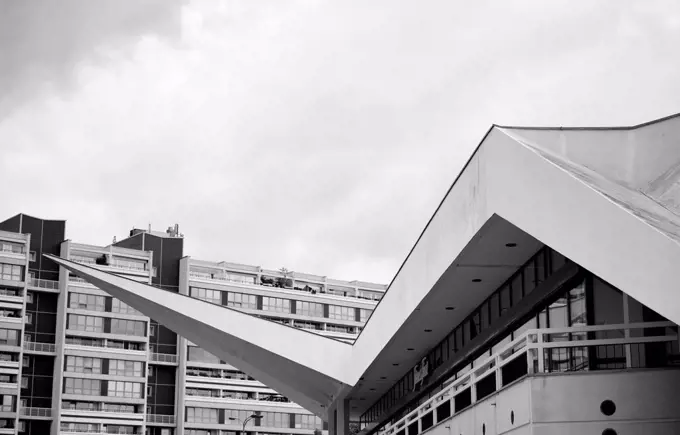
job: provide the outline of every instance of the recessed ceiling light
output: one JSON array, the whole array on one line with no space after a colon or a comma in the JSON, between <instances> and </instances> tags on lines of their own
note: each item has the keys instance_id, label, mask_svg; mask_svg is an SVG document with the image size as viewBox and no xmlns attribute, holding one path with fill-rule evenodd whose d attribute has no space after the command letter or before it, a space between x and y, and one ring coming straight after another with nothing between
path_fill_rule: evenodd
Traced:
<instances>
[{"instance_id":1,"label":"recessed ceiling light","mask_svg":"<svg viewBox=\"0 0 680 435\"><path fill-rule=\"evenodd\" d=\"M414 351L414 348L407 348L407 351Z\"/></svg>"},{"instance_id":2,"label":"recessed ceiling light","mask_svg":"<svg viewBox=\"0 0 680 435\"><path fill-rule=\"evenodd\" d=\"M517 245L518 244L514 243L510 242L512 243L506 243L505 246L508 247L516 247Z\"/></svg>"},{"instance_id":3,"label":"recessed ceiling light","mask_svg":"<svg viewBox=\"0 0 680 435\"><path fill-rule=\"evenodd\" d=\"M447 306L445 309L449 311L453 310L456 308L452 306Z\"/></svg>"},{"instance_id":4,"label":"recessed ceiling light","mask_svg":"<svg viewBox=\"0 0 680 435\"><path fill-rule=\"evenodd\" d=\"M430 329L426 329L423 331L428 333L433 331Z\"/></svg>"},{"instance_id":5,"label":"recessed ceiling light","mask_svg":"<svg viewBox=\"0 0 680 435\"><path fill-rule=\"evenodd\" d=\"M472 278L472 282L477 283L482 281L481 279L477 278L473 279Z\"/></svg>"}]
</instances>

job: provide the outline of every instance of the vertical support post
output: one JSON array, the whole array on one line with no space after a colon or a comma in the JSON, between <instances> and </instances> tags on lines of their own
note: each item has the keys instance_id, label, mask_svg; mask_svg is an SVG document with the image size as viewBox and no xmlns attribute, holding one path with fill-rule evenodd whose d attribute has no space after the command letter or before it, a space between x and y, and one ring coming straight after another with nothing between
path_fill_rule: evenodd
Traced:
<instances>
[{"instance_id":1,"label":"vertical support post","mask_svg":"<svg viewBox=\"0 0 680 435\"><path fill-rule=\"evenodd\" d=\"M502 375L501 366L500 368L501 361L500 354L497 354L494 361L495 366L496 386L496 391L499 391L502 387Z\"/></svg>"},{"instance_id":2,"label":"vertical support post","mask_svg":"<svg viewBox=\"0 0 680 435\"><path fill-rule=\"evenodd\" d=\"M628 326L630 323L629 298L627 294L623 292L623 319L626 326L624 330L624 336L627 341L631 336L631 332ZM632 367L632 358L631 347L630 343L626 343L624 346L626 364L626 368L629 369Z\"/></svg>"},{"instance_id":3,"label":"vertical support post","mask_svg":"<svg viewBox=\"0 0 680 435\"><path fill-rule=\"evenodd\" d=\"M334 435L350 435L349 427L350 407L348 399L338 399L336 407L336 416L335 420L336 424L336 430Z\"/></svg>"},{"instance_id":4,"label":"vertical support post","mask_svg":"<svg viewBox=\"0 0 680 435\"><path fill-rule=\"evenodd\" d=\"M545 371L544 349L542 345L543 343L544 334L539 332L537 335L536 346L538 362L538 373L544 373Z\"/></svg>"}]
</instances>

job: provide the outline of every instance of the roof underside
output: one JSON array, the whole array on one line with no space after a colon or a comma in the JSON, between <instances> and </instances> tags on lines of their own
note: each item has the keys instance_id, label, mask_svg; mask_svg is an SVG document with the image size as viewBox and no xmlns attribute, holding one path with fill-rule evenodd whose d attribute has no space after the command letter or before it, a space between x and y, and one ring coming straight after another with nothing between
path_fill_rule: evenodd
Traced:
<instances>
[{"instance_id":1,"label":"roof underside","mask_svg":"<svg viewBox=\"0 0 680 435\"><path fill-rule=\"evenodd\" d=\"M279 344L271 348L262 338L266 320L243 321L242 314L219 307L222 318L229 319L229 330L216 330L213 334L197 335L188 329L191 316L181 304L169 307L161 294L144 294L155 306L147 306L137 299L145 289L119 290L121 283L101 272L95 283L116 296L244 371L256 368L256 377L320 415L340 395L348 392L355 417L364 411L416 362L419 357L449 332L465 316L544 243L558 251L676 323L680 323L680 307L677 302L677 284L680 280L680 220L680 116L630 129L588 129L560 130L493 127L455 182L404 263L355 344L346 351L332 346L318 359L306 357L302 335L277 333L281 325L269 325ZM262 349L292 365L286 375L275 366L255 366ZM91 273L70 265L64 266L88 280ZM176 315L184 316L186 325L165 321ZM519 245L512 253L503 247L508 241ZM481 286L471 287L471 278L483 278ZM304 386L313 380L319 384L315 391ZM290 374L314 372L314 378ZM160 319L157 310L161 310L168 315ZM442 308L455 305L453 313ZM318 345L329 340L319 336ZM198 307L203 321L209 320ZM218 350L213 340L222 341ZM296 351L284 353L286 347ZM409 353L406 348L419 349Z\"/></svg>"}]
</instances>

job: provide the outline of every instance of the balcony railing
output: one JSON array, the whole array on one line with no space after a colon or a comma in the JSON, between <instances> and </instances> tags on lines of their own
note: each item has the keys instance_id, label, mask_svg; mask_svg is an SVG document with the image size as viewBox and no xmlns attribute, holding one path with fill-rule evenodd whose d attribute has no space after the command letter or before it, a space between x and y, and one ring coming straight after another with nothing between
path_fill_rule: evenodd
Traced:
<instances>
[{"instance_id":1,"label":"balcony railing","mask_svg":"<svg viewBox=\"0 0 680 435\"><path fill-rule=\"evenodd\" d=\"M150 360L154 362L175 363L177 363L177 355L172 354L158 353L150 353Z\"/></svg>"},{"instance_id":2,"label":"balcony railing","mask_svg":"<svg viewBox=\"0 0 680 435\"><path fill-rule=\"evenodd\" d=\"M22 416L37 417L52 417L52 408L29 407L23 407L19 409Z\"/></svg>"},{"instance_id":3,"label":"balcony railing","mask_svg":"<svg viewBox=\"0 0 680 435\"><path fill-rule=\"evenodd\" d=\"M52 343L34 342L28 341L24 341L23 346L24 350L28 351L41 352L52 353L56 352L56 344Z\"/></svg>"},{"instance_id":4,"label":"balcony railing","mask_svg":"<svg viewBox=\"0 0 680 435\"><path fill-rule=\"evenodd\" d=\"M651 322L624 325L606 325L528 330L470 371L459 376L435 395L394 423L386 425L377 432L381 435L415 435L437 425L479 401L494 394L504 387L526 375L584 370L588 367L588 358L617 359L619 365L612 367L608 362L605 367L596 370L637 368L644 368L636 354L644 351L643 346L651 343L678 344L677 326L670 322ZM623 331L651 329L650 334L656 328L676 328L675 334L664 335L598 339L588 337L608 331L617 332L624 336ZM512 371L503 372L513 363ZM677 361L670 361L669 365L677 364ZM611 348L618 349L614 352L610 352ZM519 371L516 364L521 364Z\"/></svg>"},{"instance_id":5,"label":"balcony railing","mask_svg":"<svg viewBox=\"0 0 680 435\"><path fill-rule=\"evenodd\" d=\"M0 405L0 412L14 412L13 405Z\"/></svg>"},{"instance_id":6,"label":"balcony railing","mask_svg":"<svg viewBox=\"0 0 680 435\"><path fill-rule=\"evenodd\" d=\"M193 278L208 280L213 280L227 282L239 285L244 285L264 287L270 290L285 290L293 292L307 293L317 295L322 295L328 297L341 299L359 299L369 301L378 302L382 296L378 297L369 297L362 295L349 295L345 296L334 292L331 290L318 290L314 289L306 290L302 288L296 288L293 286L279 287L269 284L250 282L244 280L215 275L213 276L209 276L205 274L190 271L189 276Z\"/></svg>"},{"instance_id":7,"label":"balcony railing","mask_svg":"<svg viewBox=\"0 0 680 435\"><path fill-rule=\"evenodd\" d=\"M170 424L175 424L175 417L176 416L172 415L147 414L146 418L147 422L147 423Z\"/></svg>"},{"instance_id":8,"label":"balcony railing","mask_svg":"<svg viewBox=\"0 0 680 435\"><path fill-rule=\"evenodd\" d=\"M58 290L59 288L59 282L57 281L42 279L35 278L31 278L29 281L29 286L47 289L54 290Z\"/></svg>"}]
</instances>

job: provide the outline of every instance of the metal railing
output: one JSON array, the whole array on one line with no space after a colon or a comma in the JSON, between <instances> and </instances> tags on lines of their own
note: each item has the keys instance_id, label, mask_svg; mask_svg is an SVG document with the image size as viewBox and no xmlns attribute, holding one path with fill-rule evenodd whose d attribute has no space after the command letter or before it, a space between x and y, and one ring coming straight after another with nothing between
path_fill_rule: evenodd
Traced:
<instances>
[{"instance_id":1,"label":"metal railing","mask_svg":"<svg viewBox=\"0 0 680 435\"><path fill-rule=\"evenodd\" d=\"M582 360L588 356L587 349L592 349L591 357L600 358L600 350L612 346L618 346L622 367L617 366L613 368L643 368L645 364L637 366L632 350L641 345L655 343L678 343L678 334L665 335L629 337L629 331L636 330L658 328L678 328L671 322L650 322L645 323L538 329L527 330L476 367L447 384L441 390L419 406L392 424L387 424L377 432L381 435L414 435L437 425L479 401L497 392L509 384L526 375L583 370L588 364ZM621 331L622 338L591 339L587 336L608 331ZM508 368L511 363L521 364L521 369L505 377L503 369ZM569 349L567 355L560 355L555 359L555 350ZM562 370L553 370L561 364ZM609 370L609 366L598 370ZM571 365L565 361L574 361ZM558 336L557 341L551 336Z\"/></svg>"},{"instance_id":2,"label":"metal railing","mask_svg":"<svg viewBox=\"0 0 680 435\"><path fill-rule=\"evenodd\" d=\"M52 417L52 408L29 407L23 407L19 409L22 416L37 417Z\"/></svg>"},{"instance_id":3,"label":"metal railing","mask_svg":"<svg viewBox=\"0 0 680 435\"><path fill-rule=\"evenodd\" d=\"M34 342L28 341L24 341L23 346L24 350L28 351L52 353L56 352L56 344L52 343Z\"/></svg>"},{"instance_id":4,"label":"metal railing","mask_svg":"<svg viewBox=\"0 0 680 435\"><path fill-rule=\"evenodd\" d=\"M58 290L59 288L59 282L57 281L42 279L35 278L31 278L29 281L29 286L41 288L54 290Z\"/></svg>"},{"instance_id":5,"label":"metal railing","mask_svg":"<svg viewBox=\"0 0 680 435\"><path fill-rule=\"evenodd\" d=\"M157 353L150 353L149 355L151 361L156 362L173 363L177 363L178 360L177 355L173 354Z\"/></svg>"},{"instance_id":6,"label":"metal railing","mask_svg":"<svg viewBox=\"0 0 680 435\"><path fill-rule=\"evenodd\" d=\"M173 424L175 424L175 417L176 416L172 415L147 414L146 419L147 423Z\"/></svg>"}]
</instances>

